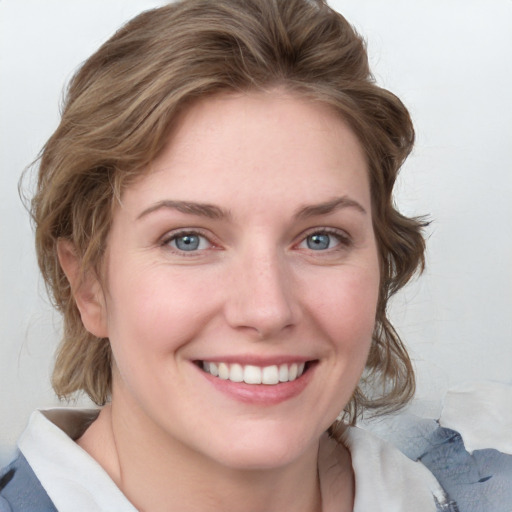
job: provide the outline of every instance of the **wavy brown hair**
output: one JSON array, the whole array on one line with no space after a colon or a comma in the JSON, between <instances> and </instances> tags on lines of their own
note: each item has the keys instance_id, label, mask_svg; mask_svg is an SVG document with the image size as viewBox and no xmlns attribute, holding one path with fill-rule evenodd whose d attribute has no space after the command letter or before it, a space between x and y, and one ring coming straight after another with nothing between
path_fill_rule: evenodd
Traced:
<instances>
[{"instance_id":1,"label":"wavy brown hair","mask_svg":"<svg viewBox=\"0 0 512 512\"><path fill-rule=\"evenodd\" d=\"M53 388L61 398L82 390L97 404L104 404L110 397L112 356L108 340L96 338L84 328L68 282L56 256L58 240L71 241L80 259L82 272L95 271L99 276L114 207L124 188L144 173L165 145L179 114L200 97L233 91L266 90L278 86L313 101L329 104L351 126L365 150L370 180L374 229L379 250L381 283L373 340L363 378L346 408L344 421L353 422L361 410L389 411L404 405L414 393L414 375L409 357L387 316L387 302L424 264L424 240L421 233L422 220L403 217L393 205L392 190L398 171L413 146L414 132L408 111L396 96L377 85L369 69L365 43L346 20L321 0L186 0L142 13L124 26L81 66L68 86L60 124L41 152L37 190L32 202L39 265L56 307L64 314L64 330L53 373Z\"/></svg>"}]
</instances>

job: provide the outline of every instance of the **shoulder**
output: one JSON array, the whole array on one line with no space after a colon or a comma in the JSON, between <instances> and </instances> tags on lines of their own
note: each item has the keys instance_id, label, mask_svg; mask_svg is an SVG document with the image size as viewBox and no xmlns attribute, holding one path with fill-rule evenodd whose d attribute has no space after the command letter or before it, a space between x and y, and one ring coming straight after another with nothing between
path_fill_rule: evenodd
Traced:
<instances>
[{"instance_id":1,"label":"shoulder","mask_svg":"<svg viewBox=\"0 0 512 512\"><path fill-rule=\"evenodd\" d=\"M356 498L354 510L359 511L372 510L376 511L401 510L414 510L420 512L441 510L449 512L456 510L454 504L436 478L426 466L419 461L410 460L397 448L368 431L355 427L348 427L344 433L343 442L350 452L356 483Z\"/></svg>"},{"instance_id":2,"label":"shoulder","mask_svg":"<svg viewBox=\"0 0 512 512\"><path fill-rule=\"evenodd\" d=\"M512 426L512 386L484 385L480 382L478 386L466 384L463 389L448 392L445 398L441 417L437 420L425 418L406 413L394 417L382 418L366 426L391 443L413 461L421 464L430 470L452 503L456 503L459 510L466 512L512 512L512 438L510 434ZM477 389L480 393L473 392L472 387Z\"/></svg>"},{"instance_id":3,"label":"shoulder","mask_svg":"<svg viewBox=\"0 0 512 512\"><path fill-rule=\"evenodd\" d=\"M19 440L18 445L21 454L11 467L20 466L18 470L9 476L10 481L2 492L2 498L9 489L9 496L5 495L5 500L10 504L15 499L25 498L23 491L25 485L30 491L30 500L34 492L38 500L37 508L30 508L26 505L14 509L11 504L12 512L20 510L24 512L76 511L99 512L113 511L134 512L137 511L98 462L79 446L75 441L98 415L98 410L82 410L71 408L61 408L34 412L25 430ZM41 487L48 496L40 499ZM28 482L24 483L22 477Z\"/></svg>"},{"instance_id":4,"label":"shoulder","mask_svg":"<svg viewBox=\"0 0 512 512\"><path fill-rule=\"evenodd\" d=\"M423 461L457 500L462 511L469 512L491 511L496 512L510 512L512 508L512 455L512 383L505 383L486 381L478 381L458 384L446 393L437 427L428 438L428 447L420 456Z\"/></svg>"},{"instance_id":5,"label":"shoulder","mask_svg":"<svg viewBox=\"0 0 512 512\"><path fill-rule=\"evenodd\" d=\"M428 447L417 457L436 477L444 488L457 502L461 510L469 512L478 512L485 510L496 512L509 512L512 508L512 488L509 484L512 480L512 456L494 449L482 449L469 452L465 446L461 434L456 431L440 426L428 436Z\"/></svg>"},{"instance_id":6,"label":"shoulder","mask_svg":"<svg viewBox=\"0 0 512 512\"><path fill-rule=\"evenodd\" d=\"M0 512L56 512L57 510L48 496L23 454L19 453L17 457L5 468L0 471Z\"/></svg>"},{"instance_id":7,"label":"shoulder","mask_svg":"<svg viewBox=\"0 0 512 512\"><path fill-rule=\"evenodd\" d=\"M355 427L346 427L339 443L326 435L322 438L319 451L319 473L323 499L327 496L328 510L336 510L338 489L342 483L340 453L348 453L353 475L355 490L353 512L368 512L410 511L419 512L454 512L458 510L448 497L432 473L420 462L410 460L394 446L365 430Z\"/></svg>"}]
</instances>

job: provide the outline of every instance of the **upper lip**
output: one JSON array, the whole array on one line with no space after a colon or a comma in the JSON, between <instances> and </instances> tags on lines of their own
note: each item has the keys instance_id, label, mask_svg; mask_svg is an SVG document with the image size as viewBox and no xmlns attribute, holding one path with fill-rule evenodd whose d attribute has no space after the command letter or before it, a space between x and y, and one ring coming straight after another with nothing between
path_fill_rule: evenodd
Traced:
<instances>
[{"instance_id":1,"label":"upper lip","mask_svg":"<svg viewBox=\"0 0 512 512\"><path fill-rule=\"evenodd\" d=\"M315 358L300 356L285 355L277 356L266 356L244 355L237 356L232 355L228 356L218 356L206 357L201 359L197 359L194 361L201 361L217 363L237 364L237 363L243 366L248 365L263 367L277 365L298 363L298 364L316 360Z\"/></svg>"}]
</instances>

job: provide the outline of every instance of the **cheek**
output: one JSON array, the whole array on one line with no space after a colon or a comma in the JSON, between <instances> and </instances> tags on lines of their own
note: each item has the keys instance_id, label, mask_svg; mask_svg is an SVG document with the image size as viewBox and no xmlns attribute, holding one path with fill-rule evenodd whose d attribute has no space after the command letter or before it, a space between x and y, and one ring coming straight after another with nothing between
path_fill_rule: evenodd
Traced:
<instances>
[{"instance_id":1,"label":"cheek","mask_svg":"<svg viewBox=\"0 0 512 512\"><path fill-rule=\"evenodd\" d=\"M130 272L125 272L118 268L116 272L116 278L110 282L110 304L108 313L110 341L114 346L119 345L118 350L128 349L146 358L161 355L172 350L176 350L189 341L215 309L212 290L208 287L209 280L195 272L172 272L167 268L159 266L140 268ZM117 276L126 276L120 280ZM198 300L199 296L206 299Z\"/></svg>"},{"instance_id":2,"label":"cheek","mask_svg":"<svg viewBox=\"0 0 512 512\"><path fill-rule=\"evenodd\" d=\"M200 308L197 300L200 284L187 280L188 286L163 268L151 267L132 269L130 273L118 267L109 284L108 332L116 369L114 376L114 384L118 394L128 389L130 394L138 398L140 403L147 400L149 396L159 396L158 390L169 384L167 378L170 372L179 372L180 368L176 363L175 359L181 348L197 335L199 324Z\"/></svg>"},{"instance_id":3,"label":"cheek","mask_svg":"<svg viewBox=\"0 0 512 512\"><path fill-rule=\"evenodd\" d=\"M333 279L324 290L316 295L316 303L315 307L321 323L328 332L331 338L340 344L340 349L356 348L364 342L370 343L375 323L376 312L379 288L379 277L377 272L362 272L357 270L342 273L338 279Z\"/></svg>"},{"instance_id":4,"label":"cheek","mask_svg":"<svg viewBox=\"0 0 512 512\"><path fill-rule=\"evenodd\" d=\"M327 412L323 416L322 427L327 428L347 405L359 381L365 367L372 340L374 329L379 286L379 273L356 268L351 272L346 272L346 267L339 275L332 277L328 286L321 292L315 293L314 316L315 321L314 328L321 333L323 338L328 340L329 347L326 353L322 398L317 402L317 407L323 406Z\"/></svg>"}]
</instances>

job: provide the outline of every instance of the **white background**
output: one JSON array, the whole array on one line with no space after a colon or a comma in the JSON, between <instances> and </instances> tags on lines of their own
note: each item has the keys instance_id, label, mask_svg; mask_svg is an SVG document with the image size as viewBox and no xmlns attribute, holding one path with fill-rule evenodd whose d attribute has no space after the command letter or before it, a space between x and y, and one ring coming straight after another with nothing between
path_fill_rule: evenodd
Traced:
<instances>
[{"instance_id":1,"label":"white background","mask_svg":"<svg viewBox=\"0 0 512 512\"><path fill-rule=\"evenodd\" d=\"M408 345L418 372L418 391L414 412L437 418L445 389L458 382L486 379L512 383L512 0L340 0L331 2L366 36L372 67L379 83L397 93L410 109L417 131L417 144L397 186L397 201L402 211L410 215L429 214L433 222L428 231L428 269L424 276L407 288L393 304L393 315L400 333ZM32 409L56 404L49 382L54 350L59 337L59 317L52 312L36 267L30 223L16 191L21 171L33 160L58 123L58 107L62 89L74 70L122 23L140 11L163 3L156 0L0 0L0 464L5 463Z\"/></svg>"}]
</instances>

